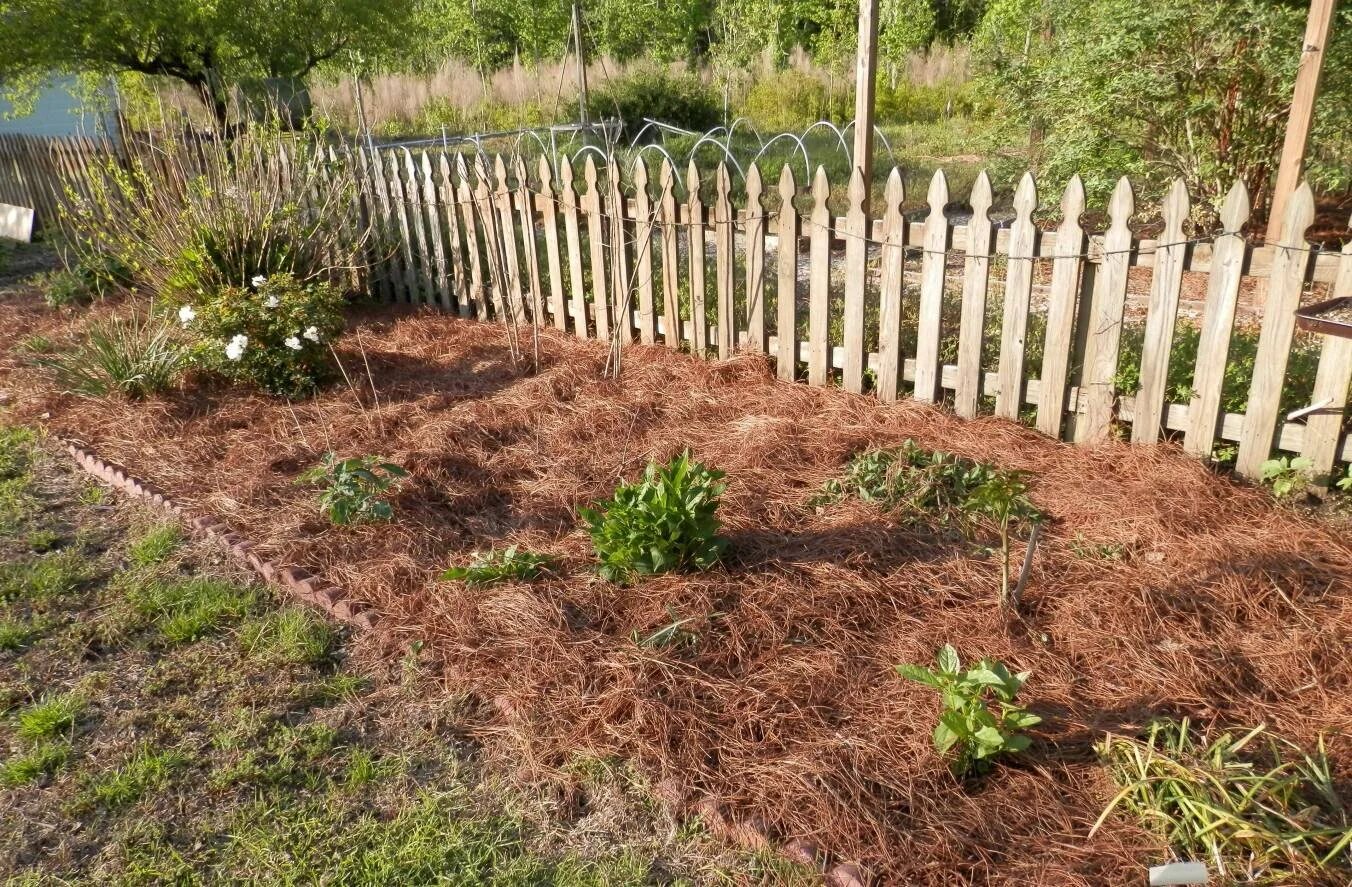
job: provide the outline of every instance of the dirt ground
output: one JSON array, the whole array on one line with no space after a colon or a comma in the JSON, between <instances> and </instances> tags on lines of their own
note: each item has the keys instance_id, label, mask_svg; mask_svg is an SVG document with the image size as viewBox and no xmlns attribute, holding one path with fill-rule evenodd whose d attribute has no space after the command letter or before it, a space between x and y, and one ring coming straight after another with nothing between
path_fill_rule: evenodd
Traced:
<instances>
[{"instance_id":1,"label":"dirt ground","mask_svg":"<svg viewBox=\"0 0 1352 887\"><path fill-rule=\"evenodd\" d=\"M1138 824L1116 814L1091 838L1088 831L1115 791L1091 747L1107 730L1131 731L1158 714L1188 715L1204 725L1267 725L1305 746L1352 723L1352 542L1326 524L1275 505L1264 491L1229 482L1170 448L1071 447L999 419L964 422L938 409L774 382L767 362L748 356L718 366L655 347L627 349L620 380L603 379L604 347L547 332L539 343L540 367L509 360L502 328L430 314L363 316L340 350L351 383L295 404L202 384L140 404L85 401L47 391L17 348L27 337L65 335L50 313L17 294L6 301L0 374L18 415L43 422L262 541L278 556L317 570L384 613L379 641L386 657L400 657L415 641L448 690L492 706L525 774L557 772L575 754L629 760L675 808L711 797L743 816L759 816L779 838L808 837L896 884L1140 884L1144 865L1168 859L1167 848ZM907 441L1031 473L1033 501L1052 518L1035 561L1022 618L1009 620L995 605L999 569L986 548L936 526L900 524L869 504L810 504L853 453ZM683 448L729 475L721 514L730 543L724 565L705 574L662 576L625 588L599 580L577 510ZM974 786L956 783L929 746L938 704L932 694L897 677L895 663L928 662L946 641L968 658L993 656L1033 673L1023 695L1043 720L1031 750ZM382 454L411 470L390 523L343 529L326 526L296 476L331 448L343 455ZM439 580L441 570L478 550L510 543L548 554L558 566L545 580L478 588ZM633 641L684 618L696 638L682 647L650 648ZM1352 776L1350 738L1333 735L1328 749L1344 786Z\"/></svg>"}]
</instances>

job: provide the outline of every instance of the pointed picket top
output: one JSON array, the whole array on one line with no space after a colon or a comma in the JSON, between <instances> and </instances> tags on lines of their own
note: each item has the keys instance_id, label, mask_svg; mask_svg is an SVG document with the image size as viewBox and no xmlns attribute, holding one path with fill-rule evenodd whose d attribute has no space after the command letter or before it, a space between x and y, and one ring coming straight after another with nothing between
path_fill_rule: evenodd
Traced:
<instances>
[{"instance_id":1,"label":"pointed picket top","mask_svg":"<svg viewBox=\"0 0 1352 887\"><path fill-rule=\"evenodd\" d=\"M894 167L888 177L884 191L884 203L881 216L885 218L891 215L894 211L899 215L901 211L901 205L905 199L905 189L904 180L899 169Z\"/></svg>"},{"instance_id":2,"label":"pointed picket top","mask_svg":"<svg viewBox=\"0 0 1352 887\"><path fill-rule=\"evenodd\" d=\"M1063 219L1061 227L1064 230L1076 230L1081 228L1081 219L1085 210L1085 192L1081 176L1077 173L1071 177L1064 190L1060 204Z\"/></svg>"},{"instance_id":3,"label":"pointed picket top","mask_svg":"<svg viewBox=\"0 0 1352 887\"><path fill-rule=\"evenodd\" d=\"M1219 216L1224 232L1238 234L1248 219L1251 211L1250 198L1247 189L1241 180L1236 180L1226 197L1222 205Z\"/></svg>"},{"instance_id":4,"label":"pointed picket top","mask_svg":"<svg viewBox=\"0 0 1352 887\"><path fill-rule=\"evenodd\" d=\"M457 154L455 161L455 169L457 177L463 181L467 180L468 176L468 166L464 154Z\"/></svg>"},{"instance_id":5,"label":"pointed picket top","mask_svg":"<svg viewBox=\"0 0 1352 887\"><path fill-rule=\"evenodd\" d=\"M1134 192L1128 177L1124 176L1119 179L1108 204L1108 213L1110 221L1110 230L1119 230L1127 228L1130 219L1135 211Z\"/></svg>"},{"instance_id":6,"label":"pointed picket top","mask_svg":"<svg viewBox=\"0 0 1352 887\"><path fill-rule=\"evenodd\" d=\"M474 158L473 167L475 177L478 183L486 186L489 182L487 166L485 159L485 155L481 153L477 153Z\"/></svg>"},{"instance_id":7,"label":"pointed picket top","mask_svg":"<svg viewBox=\"0 0 1352 887\"><path fill-rule=\"evenodd\" d=\"M1175 178L1161 207L1164 229L1160 240L1165 244L1178 244L1184 239L1183 226L1190 216L1190 200L1186 185L1181 178Z\"/></svg>"},{"instance_id":8,"label":"pointed picket top","mask_svg":"<svg viewBox=\"0 0 1352 887\"><path fill-rule=\"evenodd\" d=\"M542 154L539 158L537 166L538 175L541 183L541 190L547 195L552 196L552 191L553 171L547 157Z\"/></svg>"},{"instance_id":9,"label":"pointed picket top","mask_svg":"<svg viewBox=\"0 0 1352 887\"><path fill-rule=\"evenodd\" d=\"M659 171L659 185L664 198L670 193L674 192L675 176L675 172L670 160L664 157L662 160Z\"/></svg>"},{"instance_id":10,"label":"pointed picket top","mask_svg":"<svg viewBox=\"0 0 1352 887\"><path fill-rule=\"evenodd\" d=\"M868 194L867 186L864 181L862 170L856 165L852 170L848 184L847 193L848 204L847 209L847 215L862 214L864 210L864 203Z\"/></svg>"},{"instance_id":11,"label":"pointed picket top","mask_svg":"<svg viewBox=\"0 0 1352 887\"><path fill-rule=\"evenodd\" d=\"M786 163L782 168L778 184L778 190L783 204L792 206L797 191L797 187L791 167L791 165Z\"/></svg>"},{"instance_id":12,"label":"pointed picket top","mask_svg":"<svg viewBox=\"0 0 1352 887\"><path fill-rule=\"evenodd\" d=\"M573 191L574 179L574 173L571 162L566 155L560 159L559 176L561 190L569 192Z\"/></svg>"},{"instance_id":13,"label":"pointed picket top","mask_svg":"<svg viewBox=\"0 0 1352 887\"><path fill-rule=\"evenodd\" d=\"M1305 232L1314 220L1314 204L1312 192L1308 182L1303 181L1290 198L1283 223L1282 234L1279 241L1280 245L1288 247L1302 247L1306 245Z\"/></svg>"},{"instance_id":14,"label":"pointed picket top","mask_svg":"<svg viewBox=\"0 0 1352 887\"><path fill-rule=\"evenodd\" d=\"M589 192L595 192L597 187L598 177L598 171L592 155L588 154L585 159L584 163L583 178L588 187Z\"/></svg>"},{"instance_id":15,"label":"pointed picket top","mask_svg":"<svg viewBox=\"0 0 1352 887\"><path fill-rule=\"evenodd\" d=\"M494 176L498 190L503 191L507 190L507 169L502 157L499 153L494 159Z\"/></svg>"},{"instance_id":16,"label":"pointed picket top","mask_svg":"<svg viewBox=\"0 0 1352 887\"><path fill-rule=\"evenodd\" d=\"M452 185L452 179L450 165L446 154L442 153L438 155L438 170L441 180L448 186Z\"/></svg>"},{"instance_id":17,"label":"pointed picket top","mask_svg":"<svg viewBox=\"0 0 1352 887\"><path fill-rule=\"evenodd\" d=\"M989 210L993 202L992 188L989 177L986 171L982 170L979 174L973 186L969 201L972 211L973 221L985 221L988 217Z\"/></svg>"},{"instance_id":18,"label":"pointed picket top","mask_svg":"<svg viewBox=\"0 0 1352 887\"><path fill-rule=\"evenodd\" d=\"M688 165L686 177L687 197L692 201L698 200L701 183L699 171L693 159L691 159Z\"/></svg>"},{"instance_id":19,"label":"pointed picket top","mask_svg":"<svg viewBox=\"0 0 1352 887\"><path fill-rule=\"evenodd\" d=\"M403 156L403 160L406 172L411 176L415 173L415 162L411 153L407 148L401 148L400 150Z\"/></svg>"},{"instance_id":20,"label":"pointed picket top","mask_svg":"<svg viewBox=\"0 0 1352 887\"><path fill-rule=\"evenodd\" d=\"M643 157L640 155L635 157L632 167L632 178L636 192L646 195L649 183L649 174L646 162Z\"/></svg>"},{"instance_id":21,"label":"pointed picket top","mask_svg":"<svg viewBox=\"0 0 1352 887\"><path fill-rule=\"evenodd\" d=\"M812 188L812 193L815 208L825 209L830 192L830 186L827 174L823 166L819 165L815 173Z\"/></svg>"},{"instance_id":22,"label":"pointed picket top","mask_svg":"<svg viewBox=\"0 0 1352 887\"><path fill-rule=\"evenodd\" d=\"M725 201L729 198L731 191L731 184L729 171L725 162L720 162L717 168L716 175L716 192L720 201Z\"/></svg>"},{"instance_id":23,"label":"pointed picket top","mask_svg":"<svg viewBox=\"0 0 1352 887\"><path fill-rule=\"evenodd\" d=\"M433 168L430 157L425 151L421 156L421 171L425 182L433 182Z\"/></svg>"},{"instance_id":24,"label":"pointed picket top","mask_svg":"<svg viewBox=\"0 0 1352 887\"><path fill-rule=\"evenodd\" d=\"M529 184L528 171L523 157L518 154L513 158L513 172L517 179L517 188L529 188Z\"/></svg>"},{"instance_id":25,"label":"pointed picket top","mask_svg":"<svg viewBox=\"0 0 1352 887\"><path fill-rule=\"evenodd\" d=\"M757 164L753 161L748 169L745 180L748 210L761 210L761 198L764 190L761 173Z\"/></svg>"},{"instance_id":26,"label":"pointed picket top","mask_svg":"<svg viewBox=\"0 0 1352 887\"><path fill-rule=\"evenodd\" d=\"M927 202L931 212L931 217L942 217L949 200L949 191L945 175L942 169L938 169L933 174L927 195Z\"/></svg>"},{"instance_id":27,"label":"pointed picket top","mask_svg":"<svg viewBox=\"0 0 1352 887\"><path fill-rule=\"evenodd\" d=\"M1031 172L1026 172L1021 179L1017 187L1013 202L1013 206L1019 219L1030 219L1033 212L1037 209L1038 199L1036 182Z\"/></svg>"}]
</instances>

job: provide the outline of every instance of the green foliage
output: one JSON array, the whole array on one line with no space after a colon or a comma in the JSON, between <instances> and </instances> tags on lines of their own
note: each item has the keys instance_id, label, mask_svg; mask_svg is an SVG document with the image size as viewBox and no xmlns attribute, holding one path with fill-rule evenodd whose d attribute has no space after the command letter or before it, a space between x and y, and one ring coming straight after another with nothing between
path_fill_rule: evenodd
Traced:
<instances>
[{"instance_id":1,"label":"green foliage","mask_svg":"<svg viewBox=\"0 0 1352 887\"><path fill-rule=\"evenodd\" d=\"M35 363L51 372L55 383L64 391L92 398L121 397L140 399L167 391L178 382L187 360L187 353L176 339L172 325L166 318L132 316L126 317L115 316L94 321L86 328L86 340L71 351L37 359Z\"/></svg>"},{"instance_id":2,"label":"green foliage","mask_svg":"<svg viewBox=\"0 0 1352 887\"><path fill-rule=\"evenodd\" d=\"M1313 872L1352 869L1352 829L1321 739L1318 749L1311 755L1293 743L1267 735L1267 749L1257 748L1266 731L1262 724L1237 736L1227 731L1209 740L1192 728L1187 718L1180 721L1165 719L1152 723L1142 738L1110 735L1096 746L1102 760L1121 789L1095 824L1095 832L1118 806L1135 815L1167 841L1171 849L1188 857L1215 860L1226 879L1247 883L1253 880L1313 883Z\"/></svg>"},{"instance_id":3,"label":"green foliage","mask_svg":"<svg viewBox=\"0 0 1352 887\"><path fill-rule=\"evenodd\" d=\"M717 535L720 525L716 513L725 485L721 483L723 473L692 461L688 450L662 466L650 461L642 481L619 486L611 499L579 512L588 524L593 545L601 562L600 575L611 582L628 582L639 576L684 569L706 570L718 562L727 541Z\"/></svg>"},{"instance_id":4,"label":"green foliage","mask_svg":"<svg viewBox=\"0 0 1352 887\"><path fill-rule=\"evenodd\" d=\"M1024 473L1015 471L996 471L971 491L961 506L969 513L982 516L994 521L999 531L1001 555L1001 605L1017 608L1019 602L1014 596L1010 579L1011 530L1016 526L1040 523L1044 516L1030 501Z\"/></svg>"},{"instance_id":5,"label":"green foliage","mask_svg":"<svg viewBox=\"0 0 1352 887\"><path fill-rule=\"evenodd\" d=\"M91 567L80 550L70 549L46 554L34 560L6 562L0 565L0 600L24 599L33 602L51 601L70 594L91 576Z\"/></svg>"},{"instance_id":6,"label":"green foliage","mask_svg":"<svg viewBox=\"0 0 1352 887\"><path fill-rule=\"evenodd\" d=\"M216 579L214 578L153 578L130 582L127 592L128 600L139 615L152 621L166 641L176 644L193 642L218 631L227 624L238 620L252 612L258 604L258 595L255 589Z\"/></svg>"},{"instance_id":7,"label":"green foliage","mask_svg":"<svg viewBox=\"0 0 1352 887\"><path fill-rule=\"evenodd\" d=\"M83 280L74 272L67 270L50 272L37 282L37 286L42 290L44 300L49 307L56 309L71 308L89 304L92 300L93 296Z\"/></svg>"},{"instance_id":8,"label":"green foliage","mask_svg":"<svg viewBox=\"0 0 1352 887\"><path fill-rule=\"evenodd\" d=\"M232 379L250 384L276 396L297 397L310 395L335 373L335 363L330 344L344 331L342 294L326 283L299 284L291 274L284 273L270 277L256 276L248 288L226 287L181 308L180 320L195 342L196 361Z\"/></svg>"},{"instance_id":9,"label":"green foliage","mask_svg":"<svg viewBox=\"0 0 1352 887\"><path fill-rule=\"evenodd\" d=\"M740 115L746 117L759 129L772 132L799 132L818 120L844 121L853 115L853 95L848 86L836 84L830 85L820 78L794 69L787 69L763 76L752 86L740 108Z\"/></svg>"},{"instance_id":10,"label":"green foliage","mask_svg":"<svg viewBox=\"0 0 1352 887\"><path fill-rule=\"evenodd\" d=\"M0 425L0 481L5 481L25 478L28 474L36 454L38 438L36 432L29 427Z\"/></svg>"},{"instance_id":11,"label":"green foliage","mask_svg":"<svg viewBox=\"0 0 1352 887\"><path fill-rule=\"evenodd\" d=\"M162 563L181 547L183 540L183 533L178 523L168 522L152 527L141 534L129 544L127 554L132 564L138 567L149 567Z\"/></svg>"},{"instance_id":12,"label":"green foliage","mask_svg":"<svg viewBox=\"0 0 1352 887\"><path fill-rule=\"evenodd\" d=\"M126 764L107 773L98 775L89 781L82 799L85 803L111 810L119 809L133 804L150 792L159 790L169 785L175 773L187 768L189 761L184 754L171 750L155 750L144 744L137 748L132 757Z\"/></svg>"},{"instance_id":13,"label":"green foliage","mask_svg":"<svg viewBox=\"0 0 1352 887\"><path fill-rule=\"evenodd\" d=\"M0 765L0 788L15 788L35 782L54 773L64 765L69 758L70 748L66 742L43 742L30 749L15 754Z\"/></svg>"},{"instance_id":14,"label":"green foliage","mask_svg":"<svg viewBox=\"0 0 1352 887\"><path fill-rule=\"evenodd\" d=\"M502 550L494 550L476 554L469 565L449 567L443 574L443 579L450 581L461 581L469 585L484 585L506 580L529 581L538 577L549 565L548 557L532 552L522 551L514 545Z\"/></svg>"},{"instance_id":15,"label":"green foliage","mask_svg":"<svg viewBox=\"0 0 1352 887\"><path fill-rule=\"evenodd\" d=\"M1280 456L1264 461L1260 467L1260 479L1271 487L1273 495L1278 499L1289 499L1304 491L1310 481L1313 462L1305 457Z\"/></svg>"},{"instance_id":16,"label":"green foliage","mask_svg":"<svg viewBox=\"0 0 1352 887\"><path fill-rule=\"evenodd\" d=\"M1341 478L1335 481L1336 488L1342 491L1352 493L1352 465L1348 466L1347 473Z\"/></svg>"},{"instance_id":17,"label":"green foliage","mask_svg":"<svg viewBox=\"0 0 1352 887\"><path fill-rule=\"evenodd\" d=\"M13 652L21 650L29 645L40 631L40 625L32 621L5 617L0 617L0 652Z\"/></svg>"},{"instance_id":18,"label":"green foliage","mask_svg":"<svg viewBox=\"0 0 1352 887\"><path fill-rule=\"evenodd\" d=\"M338 637L332 626L323 618L310 610L298 607L285 607L249 621L241 626L239 634L241 645L247 654L269 664L280 665L317 665L329 660Z\"/></svg>"},{"instance_id":19,"label":"green foliage","mask_svg":"<svg viewBox=\"0 0 1352 887\"><path fill-rule=\"evenodd\" d=\"M987 772L996 756L1026 751L1031 741L1022 731L1041 722L1041 718L1024 710L1015 700L1030 672L1012 673L999 660L983 659L970 669L962 669L958 654L951 645L945 645L936 656L937 670L909 664L895 666L900 675L934 689L941 694L943 709L933 735L934 748L943 757L953 755L949 766L958 778Z\"/></svg>"},{"instance_id":20,"label":"green foliage","mask_svg":"<svg viewBox=\"0 0 1352 887\"><path fill-rule=\"evenodd\" d=\"M336 525L342 526L358 523L389 520L393 515L392 507L384 497L408 473L402 467L370 455L339 460L333 452L325 454L320 464L305 472L297 479L298 483L317 484L323 487L319 497L319 512Z\"/></svg>"},{"instance_id":21,"label":"green foliage","mask_svg":"<svg viewBox=\"0 0 1352 887\"><path fill-rule=\"evenodd\" d=\"M43 742L71 732L87 709L87 700L73 692L46 695L20 712L17 718L15 732L21 739L31 742Z\"/></svg>"},{"instance_id":22,"label":"green foliage","mask_svg":"<svg viewBox=\"0 0 1352 887\"><path fill-rule=\"evenodd\" d=\"M624 121L624 138L633 138L644 125L643 118L652 118L684 128L701 132L719 124L722 116L721 105L712 91L694 75L670 73L660 68L651 68L608 81L589 95L589 109L593 115L603 118L616 117Z\"/></svg>"}]
</instances>

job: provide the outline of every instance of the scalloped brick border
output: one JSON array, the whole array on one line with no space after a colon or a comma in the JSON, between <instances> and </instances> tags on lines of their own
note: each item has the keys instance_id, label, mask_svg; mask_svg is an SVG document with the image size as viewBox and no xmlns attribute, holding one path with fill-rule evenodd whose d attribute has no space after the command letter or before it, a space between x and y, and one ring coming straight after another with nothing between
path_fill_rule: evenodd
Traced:
<instances>
[{"instance_id":1,"label":"scalloped brick border","mask_svg":"<svg viewBox=\"0 0 1352 887\"><path fill-rule=\"evenodd\" d=\"M140 498L184 521L195 536L220 541L237 563L259 576L262 580L315 607L337 620L362 630L371 630L377 626L379 615L360 602L347 596L344 590L295 565L280 565L264 558L255 550L254 544L209 514L192 515L155 486L139 479L118 465L104 460L76 442L63 440L64 449L81 469L97 479L134 498ZM707 800L696 805L696 810L710 830L726 839L750 849L773 849L786 858L819 869L828 887L868 887L873 880L861 867L853 863L831 864L831 856L812 840L798 838L777 842L764 819L755 817L739 820L731 819L722 807ZM515 713L508 699L495 700L505 717L512 719Z\"/></svg>"}]
</instances>

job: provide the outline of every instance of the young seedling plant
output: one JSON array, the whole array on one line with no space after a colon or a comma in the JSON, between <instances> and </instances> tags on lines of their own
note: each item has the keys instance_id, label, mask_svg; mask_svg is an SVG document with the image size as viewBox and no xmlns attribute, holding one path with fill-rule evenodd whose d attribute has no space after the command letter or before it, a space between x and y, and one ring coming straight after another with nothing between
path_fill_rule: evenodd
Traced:
<instances>
[{"instance_id":1,"label":"young seedling plant","mask_svg":"<svg viewBox=\"0 0 1352 887\"><path fill-rule=\"evenodd\" d=\"M1017 609L1021 591L1029 569L1043 515L1032 503L1027 494L1028 490L1023 473L1014 471L995 471L970 493L963 504L964 511L987 517L995 521L1000 531L1001 577L1000 603L1004 607ZM1010 553L1012 533L1019 525L1031 525L1029 545L1018 588L1011 589Z\"/></svg>"},{"instance_id":2,"label":"young seedling plant","mask_svg":"<svg viewBox=\"0 0 1352 887\"><path fill-rule=\"evenodd\" d=\"M1274 497L1280 500L1290 499L1304 490L1310 479L1310 473L1314 464L1310 458L1282 456L1265 461L1260 467L1261 480L1270 485Z\"/></svg>"},{"instance_id":3,"label":"young seedling plant","mask_svg":"<svg viewBox=\"0 0 1352 887\"><path fill-rule=\"evenodd\" d=\"M910 664L902 664L895 667L901 676L937 690L941 694L943 709L933 734L933 745L941 757L950 758L950 770L960 779L986 773L997 756L1025 751L1031 740L1022 731L1041 722L1041 717L1028 712L1014 701L1031 672L1011 673L1003 663L986 657L967 669L963 669L957 651L950 645L945 645L936 655L936 669Z\"/></svg>"},{"instance_id":4,"label":"young seedling plant","mask_svg":"<svg viewBox=\"0 0 1352 887\"><path fill-rule=\"evenodd\" d=\"M381 461L377 456L355 457L339 460L333 452L325 454L320 464L303 473L296 483L320 485L319 506L320 512L335 525L343 526L357 523L389 520L392 515L392 507L384 497L400 480L407 476L407 471L396 464Z\"/></svg>"},{"instance_id":5,"label":"young seedling plant","mask_svg":"<svg viewBox=\"0 0 1352 887\"><path fill-rule=\"evenodd\" d=\"M514 545L500 551L476 552L469 564L464 566L452 566L444 572L442 578L449 581L461 581L470 586L485 585L507 580L529 581L538 577L549 565L549 558L533 552L523 551Z\"/></svg>"}]
</instances>

